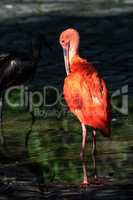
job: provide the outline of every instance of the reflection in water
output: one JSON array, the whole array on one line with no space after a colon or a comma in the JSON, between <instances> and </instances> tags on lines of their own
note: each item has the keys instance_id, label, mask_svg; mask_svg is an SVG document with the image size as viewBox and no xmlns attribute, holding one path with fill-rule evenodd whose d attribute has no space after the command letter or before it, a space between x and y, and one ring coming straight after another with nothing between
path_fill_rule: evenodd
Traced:
<instances>
[{"instance_id":1,"label":"reflection in water","mask_svg":"<svg viewBox=\"0 0 133 200\"><path fill-rule=\"evenodd\" d=\"M54 119L36 120L32 127L32 131L28 137L28 153L25 154L25 137L30 127L30 123L31 118L29 114L24 112L20 113L8 113L7 120L4 125L5 129L5 133L10 159L5 159L6 164L0 165L0 177L6 184L5 179L10 183L14 180L17 185L26 184L35 184L38 188L38 183L42 192L47 194L46 189L48 190L49 194L53 195L52 191L56 188L55 194L57 195L57 191L61 191L69 185L69 188L66 192L66 194L71 191L72 195L71 199L76 199L73 192L77 192L77 189L73 191L72 189L74 185L79 187L83 177L83 172L85 177L89 176L90 183L88 194L96 197L95 189L99 195L111 196L112 194L111 190L115 191L116 195L120 194L116 189L116 184L120 191L122 186L127 184L129 185L133 182L132 159L133 148L132 131L132 116L118 119L118 129L115 123L113 126L111 141L105 138L99 134L97 134L97 145L98 153L95 157L95 153L91 158L90 131L88 128L88 142L86 146L86 160L81 161L79 155L79 147L81 143L81 132L79 122L70 115L61 119ZM98 172L98 182L95 182L94 177ZM119 120L126 123L119 124ZM104 194L108 187L109 192ZM24 168L26 171L22 172L20 171ZM14 157L17 162L12 161ZM98 185L94 186L93 181ZM4 159L1 157L3 161L4 163ZM80 196L79 192L77 195Z\"/></svg>"},{"instance_id":2,"label":"reflection in water","mask_svg":"<svg viewBox=\"0 0 133 200\"><path fill-rule=\"evenodd\" d=\"M35 124L33 125L31 133L28 140L28 153L30 157L30 162L35 162L42 163L45 168L49 169L55 173L55 180L58 180L66 182L79 182L82 176L82 167L81 162L79 156L79 148L81 141L81 132L80 127L77 121L70 115L69 117L61 120L50 119L42 120L36 120ZM129 125L123 124L119 130L115 125L112 132L113 134L111 140L104 138L99 134L97 134L97 146L98 150L97 161L97 167L98 173L108 176L109 174L113 174L117 177L116 169L121 168L124 161L124 165L129 164L128 169L132 161L126 162L130 157L133 148L132 139L132 121L128 121ZM5 132L6 140L7 138L8 149L12 157L22 155L23 152L25 152L25 136L30 127L29 120L30 116L27 116L27 120L25 113L21 113L21 117L15 113L12 113L7 119L6 123L4 126L6 131ZM86 148L86 155L87 161L90 167L90 171L93 166L95 170L95 161L92 166L92 161L90 157L91 148L89 136L90 131L88 129L88 142ZM119 175L123 171L119 170ZM12 121L12 117L14 117L14 121ZM126 176L127 171L124 171ZM21 161L24 162L28 159ZM15 120L15 126L13 125Z\"/></svg>"}]
</instances>

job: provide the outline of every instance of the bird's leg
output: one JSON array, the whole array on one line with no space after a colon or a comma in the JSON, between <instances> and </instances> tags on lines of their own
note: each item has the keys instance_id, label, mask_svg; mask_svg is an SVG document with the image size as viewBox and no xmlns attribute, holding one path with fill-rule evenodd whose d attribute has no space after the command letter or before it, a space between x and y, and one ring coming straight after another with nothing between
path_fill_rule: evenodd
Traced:
<instances>
[{"instance_id":1,"label":"bird's leg","mask_svg":"<svg viewBox=\"0 0 133 200\"><path fill-rule=\"evenodd\" d=\"M92 133L91 137L92 135L92 155L96 155L96 132L93 128Z\"/></svg>"},{"instance_id":2,"label":"bird's leg","mask_svg":"<svg viewBox=\"0 0 133 200\"><path fill-rule=\"evenodd\" d=\"M30 112L30 113L32 117L32 119L30 127L28 133L26 134L25 143L25 147L27 148L30 134L31 134L33 126L35 122L35 117L33 112Z\"/></svg>"},{"instance_id":3,"label":"bird's leg","mask_svg":"<svg viewBox=\"0 0 133 200\"><path fill-rule=\"evenodd\" d=\"M33 109L31 112L29 109L32 119L30 129L32 133L32 129L35 122L35 117Z\"/></svg>"},{"instance_id":4,"label":"bird's leg","mask_svg":"<svg viewBox=\"0 0 133 200\"><path fill-rule=\"evenodd\" d=\"M6 157L8 157L7 153L7 149L6 142L4 134L3 119L3 114L4 100L4 93L0 98L0 136L1 150L2 154Z\"/></svg>"},{"instance_id":5,"label":"bird's leg","mask_svg":"<svg viewBox=\"0 0 133 200\"><path fill-rule=\"evenodd\" d=\"M82 162L83 176L83 180L80 186L82 188L86 188L90 185L88 175L87 165L85 160L83 159L82 158Z\"/></svg>"},{"instance_id":6,"label":"bird's leg","mask_svg":"<svg viewBox=\"0 0 133 200\"><path fill-rule=\"evenodd\" d=\"M96 159L96 132L93 128L92 133L92 158L93 162L94 176L94 184L99 184L99 181L97 175Z\"/></svg>"},{"instance_id":7,"label":"bird's leg","mask_svg":"<svg viewBox=\"0 0 133 200\"><path fill-rule=\"evenodd\" d=\"M82 128L82 144L80 154L81 161L82 160L84 159L84 154L86 141L86 128L84 124L83 123L81 124Z\"/></svg>"},{"instance_id":8,"label":"bird's leg","mask_svg":"<svg viewBox=\"0 0 133 200\"><path fill-rule=\"evenodd\" d=\"M81 126L82 124L82 144L80 153L80 157L82 162L83 174L83 180L81 184L81 188L82 186L83 188L88 186L89 184L88 176L86 164L84 157L85 146L86 142L86 128L84 124L82 122Z\"/></svg>"},{"instance_id":9,"label":"bird's leg","mask_svg":"<svg viewBox=\"0 0 133 200\"><path fill-rule=\"evenodd\" d=\"M32 119L30 127L28 133L27 132L25 142L25 146L27 149L29 137L32 131L33 126L35 122L35 120L34 111L32 110L31 112L30 107L29 103L30 103L29 101L28 106L28 111L30 112Z\"/></svg>"},{"instance_id":10,"label":"bird's leg","mask_svg":"<svg viewBox=\"0 0 133 200\"><path fill-rule=\"evenodd\" d=\"M5 146L5 140L3 126L3 96L1 96L0 99L0 136L1 144L4 148Z\"/></svg>"}]
</instances>

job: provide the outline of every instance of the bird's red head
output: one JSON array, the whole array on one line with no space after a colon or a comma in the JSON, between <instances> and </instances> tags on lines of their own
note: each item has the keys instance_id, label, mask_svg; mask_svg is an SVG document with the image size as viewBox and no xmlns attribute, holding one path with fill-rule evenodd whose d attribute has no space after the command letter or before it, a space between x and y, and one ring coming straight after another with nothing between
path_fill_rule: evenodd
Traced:
<instances>
[{"instance_id":1,"label":"bird's red head","mask_svg":"<svg viewBox=\"0 0 133 200\"><path fill-rule=\"evenodd\" d=\"M74 29L70 28L66 30L61 33L59 40L61 46L62 46L64 54L65 65L66 69L66 73L69 74L70 72L70 67L71 61L74 56L78 55L78 51L80 39L79 33Z\"/></svg>"}]
</instances>

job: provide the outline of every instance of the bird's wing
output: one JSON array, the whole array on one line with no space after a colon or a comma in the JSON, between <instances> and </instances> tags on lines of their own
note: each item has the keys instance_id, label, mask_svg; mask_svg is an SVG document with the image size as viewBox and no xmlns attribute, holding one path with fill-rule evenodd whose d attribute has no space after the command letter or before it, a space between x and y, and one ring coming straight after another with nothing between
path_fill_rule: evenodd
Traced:
<instances>
[{"instance_id":1,"label":"bird's wing","mask_svg":"<svg viewBox=\"0 0 133 200\"><path fill-rule=\"evenodd\" d=\"M35 72L35 65L36 67L34 60L30 57L24 54L19 54L18 52L14 53L15 52L12 52L8 53L0 54L0 93L4 91L9 87L17 85L20 85L28 82L32 79Z\"/></svg>"},{"instance_id":2,"label":"bird's wing","mask_svg":"<svg viewBox=\"0 0 133 200\"><path fill-rule=\"evenodd\" d=\"M84 101L83 107L82 108L82 112L85 113L86 118L89 122L90 120L93 126L94 127L99 128L105 136L109 135L110 133L110 103L108 91L105 82L97 71L93 71L93 73L91 74L84 73L86 74L83 76L82 87L82 98Z\"/></svg>"},{"instance_id":3,"label":"bird's wing","mask_svg":"<svg viewBox=\"0 0 133 200\"><path fill-rule=\"evenodd\" d=\"M87 105L96 106L100 105L101 106L105 106L108 95L106 85L104 81L93 67L93 70L75 71L77 72L72 73L65 79L64 88L64 92L65 98L68 103L69 107L77 109L80 108L81 110L84 105L87 106Z\"/></svg>"},{"instance_id":4,"label":"bird's wing","mask_svg":"<svg viewBox=\"0 0 133 200\"><path fill-rule=\"evenodd\" d=\"M82 107L82 94L81 96L82 91L80 83L82 79L81 75L77 73L73 73L75 74L70 74L70 75L66 77L64 84L64 96L67 103L71 111L75 110L76 109L81 109Z\"/></svg>"},{"instance_id":5,"label":"bird's wing","mask_svg":"<svg viewBox=\"0 0 133 200\"><path fill-rule=\"evenodd\" d=\"M105 127L105 123L106 124L108 125L110 117L110 105L106 85L104 81L101 77L96 71L97 70L91 70L90 74L86 69L83 73L80 71L74 72L76 73L72 73L65 79L64 90L64 95L68 105L71 111L78 117L80 121L93 127L98 128L104 131L105 129L106 128L108 129L108 127ZM106 130L107 133L109 131L107 130Z\"/></svg>"},{"instance_id":6,"label":"bird's wing","mask_svg":"<svg viewBox=\"0 0 133 200\"><path fill-rule=\"evenodd\" d=\"M108 105L108 91L105 82L99 74L95 71L91 74L87 74L87 73L83 76L82 85L82 94L83 98L87 97L88 98L87 100L91 106L95 107L99 107L103 110L100 111L103 112L106 108Z\"/></svg>"},{"instance_id":7,"label":"bird's wing","mask_svg":"<svg viewBox=\"0 0 133 200\"><path fill-rule=\"evenodd\" d=\"M30 68L30 63L32 66L32 63L22 62L20 59L13 57L11 58L7 61L3 63L2 67L0 69L0 89L3 90L14 85L24 84L22 83L26 82L27 78L28 76L29 78L30 72L28 71Z\"/></svg>"},{"instance_id":8,"label":"bird's wing","mask_svg":"<svg viewBox=\"0 0 133 200\"><path fill-rule=\"evenodd\" d=\"M10 57L11 54L9 53L3 53L5 54L0 54L0 60L4 60L5 58Z\"/></svg>"},{"instance_id":9,"label":"bird's wing","mask_svg":"<svg viewBox=\"0 0 133 200\"><path fill-rule=\"evenodd\" d=\"M7 89L6 88L11 85L12 80L16 79L15 78L15 73L17 69L17 63L12 59L5 55L5 57L3 56L1 56L0 61L0 89L5 89L3 88Z\"/></svg>"},{"instance_id":10,"label":"bird's wing","mask_svg":"<svg viewBox=\"0 0 133 200\"><path fill-rule=\"evenodd\" d=\"M0 68L4 65L2 64L6 62L11 58L11 54L10 53L6 53L4 54L0 54Z\"/></svg>"}]
</instances>

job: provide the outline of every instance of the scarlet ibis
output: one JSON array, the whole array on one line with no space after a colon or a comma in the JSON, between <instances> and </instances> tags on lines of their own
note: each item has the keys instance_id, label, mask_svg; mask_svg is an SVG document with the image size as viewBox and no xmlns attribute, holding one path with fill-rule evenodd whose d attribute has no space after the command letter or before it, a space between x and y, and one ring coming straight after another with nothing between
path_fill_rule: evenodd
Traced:
<instances>
[{"instance_id":1,"label":"scarlet ibis","mask_svg":"<svg viewBox=\"0 0 133 200\"><path fill-rule=\"evenodd\" d=\"M95 155L96 151L96 142L95 138L97 128L101 132L103 136L109 137L111 132L110 131L110 102L108 92L105 81L103 80L101 76L93 66L88 62L84 59L79 56L79 51L80 37L78 31L74 29L70 28L61 33L59 40L61 46L62 46L64 54L64 59L67 76L64 82L64 96L70 110L73 114L77 116L81 124L82 130L82 143L81 147L80 156L83 162L86 140L86 136L87 132L86 129L86 125L91 126L92 138L92 155ZM88 185L89 181L86 172L85 166L83 165L84 178L83 179L83 185ZM97 178L95 173L94 180Z\"/></svg>"},{"instance_id":2,"label":"scarlet ibis","mask_svg":"<svg viewBox=\"0 0 133 200\"><path fill-rule=\"evenodd\" d=\"M4 94L6 90L7 89L12 86L24 84L28 82L33 79L36 69L38 63L40 58L40 54L42 46L43 41L48 48L49 46L43 34L39 33L38 33L34 35L32 39L32 51L31 56L27 55L26 56L23 52L19 53L16 52L4 53L0 55L0 114L1 138L1 144L4 144L3 127L3 123L2 116L3 100ZM32 120L34 120L33 112L32 114Z\"/></svg>"}]
</instances>

